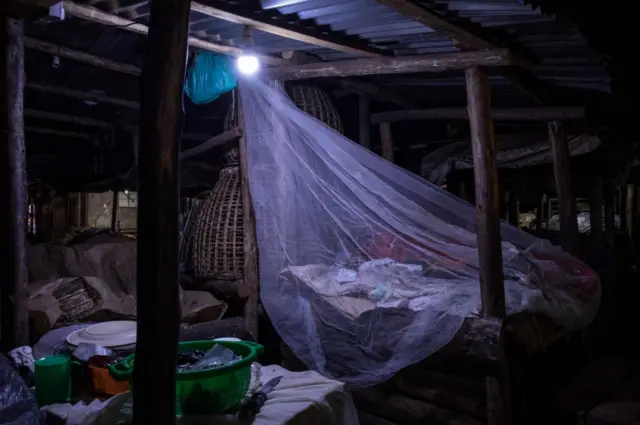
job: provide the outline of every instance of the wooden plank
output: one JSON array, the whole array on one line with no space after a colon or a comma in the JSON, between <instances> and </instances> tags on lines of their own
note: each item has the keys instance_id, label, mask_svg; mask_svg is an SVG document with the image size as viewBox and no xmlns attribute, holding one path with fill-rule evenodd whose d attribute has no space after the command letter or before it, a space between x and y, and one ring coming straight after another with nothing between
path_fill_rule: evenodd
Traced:
<instances>
[{"instance_id":1,"label":"wooden plank","mask_svg":"<svg viewBox=\"0 0 640 425\"><path fill-rule=\"evenodd\" d=\"M26 230L25 219L27 215L26 155L23 114L25 74L24 69L23 22L0 15L0 49L2 55L0 65L0 126L2 133L0 161L0 193L2 209L0 227L0 241L6 245L0 261L0 275L2 279L0 286L0 320L1 344L4 352L29 344L27 276L25 251Z\"/></svg>"},{"instance_id":2,"label":"wooden plank","mask_svg":"<svg viewBox=\"0 0 640 425\"><path fill-rule=\"evenodd\" d=\"M285 80L295 80L326 77L342 77L372 75L401 74L423 72L441 72L455 70L462 70L477 66L507 66L513 64L513 59L507 49L454 53L431 55L420 55L389 58L383 57L348 60L278 67L270 70L270 77Z\"/></svg>"},{"instance_id":3,"label":"wooden plank","mask_svg":"<svg viewBox=\"0 0 640 425\"><path fill-rule=\"evenodd\" d=\"M500 318L505 316L504 280L500 231L498 181L496 161L496 148L491 111L491 99L489 81L484 70L477 68L471 68L465 72L467 92L468 112L470 121L472 149L474 168L477 217L477 239L479 254L480 278L482 297L482 309L484 314Z\"/></svg>"},{"instance_id":4,"label":"wooden plank","mask_svg":"<svg viewBox=\"0 0 640 425\"><path fill-rule=\"evenodd\" d=\"M473 51L499 48L500 46L473 33L448 20L444 17L426 7L411 0L376 0L380 3L392 8L405 16L412 18L437 32L450 38L460 51ZM538 104L546 104L553 103L552 93L549 88L538 80L535 76L521 68L498 68L494 72L513 83L518 89L531 96Z\"/></svg>"},{"instance_id":5,"label":"wooden plank","mask_svg":"<svg viewBox=\"0 0 640 425\"><path fill-rule=\"evenodd\" d=\"M557 121L553 121L548 124L549 135L552 151L553 167L560 211L560 224L561 244L564 250L570 253L575 254L578 248L578 232L576 210L576 202L571 185L569 148L563 125Z\"/></svg>"},{"instance_id":6,"label":"wooden plank","mask_svg":"<svg viewBox=\"0 0 640 425\"><path fill-rule=\"evenodd\" d=\"M250 189L246 139L244 135L245 119L242 107L242 103L239 99L238 104L238 126L243 134L239 141L239 151L241 186L241 191L243 210L244 263L243 270L243 280L248 296L245 302L244 310L245 328L252 335L257 342L258 338L258 311L259 289L258 250L256 232L256 221Z\"/></svg>"},{"instance_id":7,"label":"wooden plank","mask_svg":"<svg viewBox=\"0 0 640 425\"><path fill-rule=\"evenodd\" d=\"M184 121L183 88L186 69L190 6L189 0L154 0L151 4L150 24L145 62L141 81L138 183L137 323L137 339L133 394L135 401L133 408L133 420L135 424L174 425L176 420L175 386L177 349L180 319L179 290L179 163L180 141Z\"/></svg>"},{"instance_id":8,"label":"wooden plank","mask_svg":"<svg viewBox=\"0 0 640 425\"><path fill-rule=\"evenodd\" d=\"M382 150L382 157L388 161L394 163L394 150L392 134L391 130L390 123L381 123L379 127L380 129L380 134Z\"/></svg>"},{"instance_id":9,"label":"wooden plank","mask_svg":"<svg viewBox=\"0 0 640 425\"><path fill-rule=\"evenodd\" d=\"M101 24L120 28L132 32L143 35L147 34L149 29L146 25L115 15L104 12L94 7L75 3L67 0L63 0L63 5L66 13L72 16L82 19ZM188 41L190 46L222 54L234 56L240 56L242 53L242 49L237 47L214 43L189 36ZM261 61L268 65L278 65L283 63L282 59L264 55L258 55Z\"/></svg>"},{"instance_id":10,"label":"wooden plank","mask_svg":"<svg viewBox=\"0 0 640 425\"><path fill-rule=\"evenodd\" d=\"M371 134L370 112L369 114L370 106L370 99L363 95L359 95L358 98L359 142L364 148L370 149L371 147L370 132Z\"/></svg>"},{"instance_id":11,"label":"wooden plank","mask_svg":"<svg viewBox=\"0 0 640 425\"><path fill-rule=\"evenodd\" d=\"M363 43L353 43L345 40L337 41L330 36L316 33L295 26L280 22L276 26L272 18L265 15L252 18L246 16L246 12L234 5L228 2L224 2L216 3L215 6L194 2L192 5L192 10L215 18L241 25L246 26L271 34L309 44L321 47L352 54L371 57L383 55L388 56L390 52L370 47Z\"/></svg>"},{"instance_id":12,"label":"wooden plank","mask_svg":"<svg viewBox=\"0 0 640 425\"><path fill-rule=\"evenodd\" d=\"M140 68L136 66L128 64L124 64L107 59L87 53L79 51L45 41L25 36L24 41L25 48L35 50L57 56L92 65L96 67L126 74L135 76L139 76L141 72Z\"/></svg>"},{"instance_id":13,"label":"wooden plank","mask_svg":"<svg viewBox=\"0 0 640 425\"><path fill-rule=\"evenodd\" d=\"M69 89L62 87L40 83L30 82L25 86L29 89L40 92L50 94L62 96L74 99L91 101L99 103L105 103L132 109L139 109L139 102L135 101L116 98L101 93L93 92L89 92Z\"/></svg>"},{"instance_id":14,"label":"wooden plank","mask_svg":"<svg viewBox=\"0 0 640 425\"><path fill-rule=\"evenodd\" d=\"M216 136L215 136L204 142L194 147L187 150L181 152L180 159L185 160L191 158L230 141L234 140L238 138L242 135L242 131L238 128L233 129Z\"/></svg>"},{"instance_id":15,"label":"wooden plank","mask_svg":"<svg viewBox=\"0 0 640 425\"><path fill-rule=\"evenodd\" d=\"M548 121L559 120L563 121L568 120L584 120L586 109L582 107L539 107L535 108L525 108L493 109L492 116L494 121ZM465 121L469 119L468 113L465 108L433 108L431 109L414 109L389 111L372 114L371 119L372 124L377 124L382 122L420 121L429 120L463 120Z\"/></svg>"}]
</instances>

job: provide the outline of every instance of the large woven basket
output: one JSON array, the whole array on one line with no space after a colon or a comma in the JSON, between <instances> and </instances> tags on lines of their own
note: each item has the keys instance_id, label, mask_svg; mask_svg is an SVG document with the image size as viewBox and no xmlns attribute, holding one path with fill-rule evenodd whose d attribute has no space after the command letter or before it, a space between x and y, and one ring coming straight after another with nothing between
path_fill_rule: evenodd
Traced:
<instances>
[{"instance_id":1,"label":"large woven basket","mask_svg":"<svg viewBox=\"0 0 640 425\"><path fill-rule=\"evenodd\" d=\"M223 155L223 162L226 166L220 173L220 179L199 212L194 226L193 247L193 263L196 276L209 278L231 280L242 279L244 256L243 233L243 215L240 185L238 144L228 149ZM337 131L343 131L339 116L328 95L319 88L310 86L294 86L291 92L291 96L297 106L310 115L324 122ZM224 126L227 131L237 126L237 112L235 94L232 103L226 116Z\"/></svg>"},{"instance_id":2,"label":"large woven basket","mask_svg":"<svg viewBox=\"0 0 640 425\"><path fill-rule=\"evenodd\" d=\"M242 278L244 252L243 247L243 217L240 187L240 175L238 166L234 165L221 169L219 181L200 210L195 224L193 240L193 262L195 275L199 277L234 280Z\"/></svg>"}]
</instances>

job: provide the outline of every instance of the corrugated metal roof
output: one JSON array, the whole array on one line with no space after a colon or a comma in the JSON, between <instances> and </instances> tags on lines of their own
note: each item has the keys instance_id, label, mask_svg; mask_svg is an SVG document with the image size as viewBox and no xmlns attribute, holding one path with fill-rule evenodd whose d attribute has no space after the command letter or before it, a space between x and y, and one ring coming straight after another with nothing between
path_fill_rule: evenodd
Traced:
<instances>
[{"instance_id":1,"label":"corrugated metal roof","mask_svg":"<svg viewBox=\"0 0 640 425\"><path fill-rule=\"evenodd\" d=\"M557 22L552 16L543 15L540 10L516 0L421 0L423 5L486 39L509 40L505 43L495 42L532 58L529 70L540 80L552 86L584 90L606 94L610 92L610 79L601 60L576 27L570 24ZM286 22L329 37L345 37L349 40L396 55L434 54L458 51L453 41L419 22L373 0L262 0L263 9L259 0L239 0L231 4L259 17L268 16L276 24ZM191 13L191 35L216 43L243 46L243 26L195 12ZM357 56L254 30L254 49L271 55L288 50L306 51L328 61L353 58ZM463 87L464 82L459 73L454 79L437 73L417 77L375 78L392 86L411 91L410 87L430 87L431 93L449 87ZM121 15L129 15L139 22L148 23L149 4L140 4L139 0L120 0ZM501 90L498 96L511 99L523 94L506 80L495 77L495 91ZM118 56L128 53L126 49L119 49ZM74 20L65 25L79 25ZM458 102L464 102L464 97L456 97ZM123 32L111 27L110 32ZM213 0L205 3L214 5Z\"/></svg>"},{"instance_id":2,"label":"corrugated metal roof","mask_svg":"<svg viewBox=\"0 0 640 425\"><path fill-rule=\"evenodd\" d=\"M451 21L473 28L487 38L496 34L501 38L509 40L509 46L530 55L534 63L529 70L543 82L556 86L610 93L610 78L600 58L573 24L557 22L553 16L544 15L540 10L516 0L422 0L424 6L439 13ZM333 32L340 32L360 38L366 45L392 52L397 55L431 54L453 52L458 50L450 39L435 32L430 28L372 0L292 0L275 10L284 15L294 15L301 20L313 20L314 24L329 26ZM269 53L285 50L304 50L330 61L350 58L354 55L309 45L257 32L255 36L256 46ZM217 23L202 29L209 33L218 32L224 38L231 38L236 44L241 42L239 33L221 32ZM460 78L453 80L445 79L438 75L430 75L433 85L461 85L465 82Z\"/></svg>"}]
</instances>

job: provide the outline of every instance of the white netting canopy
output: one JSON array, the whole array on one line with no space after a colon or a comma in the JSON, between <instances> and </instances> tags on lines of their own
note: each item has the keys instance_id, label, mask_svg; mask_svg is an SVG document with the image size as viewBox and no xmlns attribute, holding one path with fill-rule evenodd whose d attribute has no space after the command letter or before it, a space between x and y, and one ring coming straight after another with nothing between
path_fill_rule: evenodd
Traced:
<instances>
[{"instance_id":1,"label":"white netting canopy","mask_svg":"<svg viewBox=\"0 0 640 425\"><path fill-rule=\"evenodd\" d=\"M475 208L431 183L380 158L298 109L284 93L258 80L242 81L240 91L245 119L250 188L255 210L259 254L261 299L278 333L304 363L325 375L360 387L386 380L403 367L424 359L451 341L466 317L479 313L481 308ZM580 328L594 319L600 300L600 285L597 275L580 261L547 243L503 222L501 227L507 309L509 315L525 311L545 314L567 329Z\"/></svg>"}]
</instances>

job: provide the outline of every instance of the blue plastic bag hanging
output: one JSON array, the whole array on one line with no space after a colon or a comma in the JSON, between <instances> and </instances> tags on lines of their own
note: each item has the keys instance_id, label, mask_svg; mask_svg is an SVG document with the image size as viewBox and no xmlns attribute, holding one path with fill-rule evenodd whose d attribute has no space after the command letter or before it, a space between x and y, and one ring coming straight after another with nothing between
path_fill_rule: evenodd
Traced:
<instances>
[{"instance_id":1,"label":"blue plastic bag hanging","mask_svg":"<svg viewBox=\"0 0 640 425\"><path fill-rule=\"evenodd\" d=\"M188 70L185 85L185 91L194 104L202 104L209 103L215 100L220 96L236 87L237 81L232 62L229 57L208 52L197 52L193 64Z\"/></svg>"}]
</instances>

